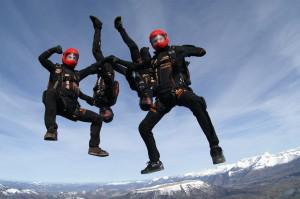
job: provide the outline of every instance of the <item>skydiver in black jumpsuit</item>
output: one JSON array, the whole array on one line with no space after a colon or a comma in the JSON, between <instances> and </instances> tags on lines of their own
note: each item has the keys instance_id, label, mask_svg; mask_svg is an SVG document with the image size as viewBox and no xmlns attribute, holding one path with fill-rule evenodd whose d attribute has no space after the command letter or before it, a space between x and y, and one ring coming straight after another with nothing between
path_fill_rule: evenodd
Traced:
<instances>
[{"instance_id":1,"label":"skydiver in black jumpsuit","mask_svg":"<svg viewBox=\"0 0 300 199\"><path fill-rule=\"evenodd\" d=\"M68 49L63 53L62 64L55 64L48 58L55 53L62 54L62 49L60 46L56 46L42 53L39 57L40 63L50 72L50 76L47 90L44 91L43 96L43 102L45 105L45 113L44 118L47 131L44 137L45 140L57 141L57 132L56 115L59 115L74 121L91 122L90 131L89 154L103 157L109 155L106 151L99 148L100 140L100 132L102 124L102 119L100 115L92 111L81 108L79 102L77 101L78 97L86 100L90 105L93 101L93 99L83 94L79 88L79 82L89 75L96 74L101 66L101 62L98 62L78 71L74 69L77 64L79 58L79 54L77 50L73 48Z\"/></svg>"},{"instance_id":2,"label":"skydiver in black jumpsuit","mask_svg":"<svg viewBox=\"0 0 300 199\"><path fill-rule=\"evenodd\" d=\"M219 146L219 141L206 108L207 108L204 98L195 94L189 86L190 82L188 69L186 66L185 57L196 56L198 57L206 55L206 51L202 48L196 47L191 45L175 46L168 46L168 40L167 33L159 29L153 31L150 35L150 42L155 50L155 55L152 60L152 66L155 71L158 83L157 90L157 97L158 99L156 112L149 112L145 118L140 124L139 129L141 135L147 147L150 161L147 167L140 172L143 174L156 171L163 169L163 165L159 159L160 156L156 146L152 131L153 127L160 121L162 117L172 109L176 105L189 108L193 113L206 136L210 146L210 152L214 164L224 163L225 161L222 150Z\"/></svg>"},{"instance_id":3,"label":"skydiver in black jumpsuit","mask_svg":"<svg viewBox=\"0 0 300 199\"><path fill-rule=\"evenodd\" d=\"M100 114L102 117L104 122L112 122L114 114L111 107L116 103L119 91L119 83L114 80L114 70L111 64L107 62L103 63L103 65L98 72L98 77L97 81L93 90L94 92L93 96L94 100L94 105L100 108ZM92 51L94 57L97 62L100 62L104 60L104 57L101 50L101 35L102 23L99 19L94 16L90 16L91 21L93 22L93 26L95 31L94 34Z\"/></svg>"},{"instance_id":4,"label":"skydiver in black jumpsuit","mask_svg":"<svg viewBox=\"0 0 300 199\"><path fill-rule=\"evenodd\" d=\"M148 152L149 160L147 167L140 172L143 174L154 172L164 169L162 162L160 160L160 155L156 145L152 130L154 127L162 118L166 114L176 105L189 108L197 119L198 122L206 136L210 146L210 153L214 164L224 163L225 161L222 150L219 145L219 141L206 108L206 103L203 97L196 95L189 86L191 84L188 69L186 64L185 57L195 56L200 57L205 55L206 51L202 48L196 47L191 45L173 46L169 46L167 34L161 30L156 30L151 33L150 38L151 43L155 50L155 56L152 58L151 63L133 64L127 64L127 67L131 68L131 70L135 70L138 68L145 68L151 66L155 72L157 83L156 91L157 95L156 105L156 109L151 109L139 126L139 131L146 145Z\"/></svg>"},{"instance_id":5,"label":"skydiver in black jumpsuit","mask_svg":"<svg viewBox=\"0 0 300 199\"><path fill-rule=\"evenodd\" d=\"M122 62L120 63L117 61L114 65L115 70L126 76L126 78L130 85L131 89L136 90L140 99L139 105L142 110L147 111L152 107L153 89L155 82L153 75L153 71L150 67L145 69L142 69L137 71L127 70L127 69ZM115 27L130 50L132 62L138 64L150 61L151 57L149 52L149 48L143 47L139 50L137 45L129 36L124 28L122 24L121 17L119 16L115 18L114 23Z\"/></svg>"}]
</instances>

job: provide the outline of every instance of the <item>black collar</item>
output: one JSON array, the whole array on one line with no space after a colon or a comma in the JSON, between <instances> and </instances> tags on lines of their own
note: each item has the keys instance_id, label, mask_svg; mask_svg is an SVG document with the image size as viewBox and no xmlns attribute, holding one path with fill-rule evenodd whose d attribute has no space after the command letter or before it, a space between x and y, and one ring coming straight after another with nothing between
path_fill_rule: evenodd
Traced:
<instances>
[{"instance_id":1,"label":"black collar","mask_svg":"<svg viewBox=\"0 0 300 199\"><path fill-rule=\"evenodd\" d=\"M69 70L75 72L75 70L71 68L64 64L62 64L62 67L67 70Z\"/></svg>"},{"instance_id":2,"label":"black collar","mask_svg":"<svg viewBox=\"0 0 300 199\"><path fill-rule=\"evenodd\" d=\"M162 52L168 51L170 48L170 46L166 46L165 48L158 50L154 51L155 56L156 55Z\"/></svg>"}]
</instances>

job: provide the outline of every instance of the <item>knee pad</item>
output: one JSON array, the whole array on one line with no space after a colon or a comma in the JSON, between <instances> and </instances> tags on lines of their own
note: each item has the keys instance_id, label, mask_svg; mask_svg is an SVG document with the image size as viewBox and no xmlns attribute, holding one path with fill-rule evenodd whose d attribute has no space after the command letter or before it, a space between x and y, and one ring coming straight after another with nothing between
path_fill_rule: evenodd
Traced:
<instances>
[{"instance_id":1,"label":"knee pad","mask_svg":"<svg viewBox=\"0 0 300 199\"><path fill-rule=\"evenodd\" d=\"M111 122L113 119L114 115L112 110L110 109L112 108L107 107L109 108L102 108L100 111L100 113L104 122L107 123Z\"/></svg>"}]
</instances>

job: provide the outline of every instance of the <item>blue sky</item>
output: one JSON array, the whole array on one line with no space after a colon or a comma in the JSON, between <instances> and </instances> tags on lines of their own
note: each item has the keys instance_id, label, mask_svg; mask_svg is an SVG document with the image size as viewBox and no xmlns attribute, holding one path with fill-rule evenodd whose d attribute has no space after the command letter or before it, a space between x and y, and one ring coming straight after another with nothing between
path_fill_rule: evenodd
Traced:
<instances>
[{"instance_id":1,"label":"blue sky","mask_svg":"<svg viewBox=\"0 0 300 199\"><path fill-rule=\"evenodd\" d=\"M143 0L121 1L99 1L93 0L75 1L2 0L0 11L0 41L1 45L0 74L0 179L48 182L105 182L135 180L188 173L214 167L211 160L207 141L191 112L184 108L176 107L155 127L154 132L165 168L162 172L144 176L139 174L148 159L146 149L137 129L139 123L147 113L139 110L137 94L130 90L128 84L121 75L117 75L121 88L117 104L113 107L115 114L114 122L103 125L101 133L101 146L112 154L107 158L99 158L87 155L89 135L89 123L74 122L58 117L59 130L59 141L54 143L42 141L45 130L43 119L44 107L41 101L41 95L46 86L49 74L39 63L37 58L44 50L59 44L64 48L76 47L80 52L78 70L94 62L91 50L93 30L89 15L96 15L103 21L102 42L102 49L105 55L114 54L125 59L130 59L129 51L122 41L120 36L113 26L115 16L121 15L128 32L140 46L150 46L148 39L149 32L156 28L163 28L168 32L171 45L191 44L205 48L208 54L201 58L189 58L193 89L197 93L205 97L208 104L208 109L220 140L228 163L234 162L242 158L260 154L267 151L273 153L292 148L299 147L300 107L299 103L300 95L300 34L299 18L300 2L295 0L290 1L268 0L240 1L236 0L222 1L209 0L205 1L192 0L188 1L147 1ZM85 93L91 94L96 77L91 75L79 85ZM60 62L60 56L55 55L50 58L56 62ZM97 111L82 101L81 106Z\"/></svg>"}]
</instances>

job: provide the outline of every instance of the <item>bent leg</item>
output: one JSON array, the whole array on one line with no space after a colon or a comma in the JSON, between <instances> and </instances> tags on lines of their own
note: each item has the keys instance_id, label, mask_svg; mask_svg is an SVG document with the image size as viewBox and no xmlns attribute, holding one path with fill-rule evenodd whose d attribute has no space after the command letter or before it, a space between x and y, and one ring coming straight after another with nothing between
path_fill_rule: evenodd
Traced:
<instances>
[{"instance_id":1,"label":"bent leg","mask_svg":"<svg viewBox=\"0 0 300 199\"><path fill-rule=\"evenodd\" d=\"M92 20L94 28L95 33L94 31L93 44L92 49L93 55L97 62L103 60L104 57L101 50L101 33L102 25L101 21L97 18L93 16L90 16L91 21Z\"/></svg>"},{"instance_id":2,"label":"bent leg","mask_svg":"<svg viewBox=\"0 0 300 199\"><path fill-rule=\"evenodd\" d=\"M139 131L142 138L147 148L149 158L151 162L156 162L159 160L160 156L158 149L157 149L155 141L152 130L157 123L162 119L162 117L172 109L172 107L166 107L162 104L159 101L157 104L157 108L158 109L149 111L148 113L139 126Z\"/></svg>"},{"instance_id":3,"label":"bent leg","mask_svg":"<svg viewBox=\"0 0 300 199\"><path fill-rule=\"evenodd\" d=\"M78 117L79 122L80 121L87 122L91 122L90 131L90 136L89 146L92 147L98 147L100 143L100 132L102 125L102 119L100 115L92 111L84 109L80 109L80 113Z\"/></svg>"},{"instance_id":4,"label":"bent leg","mask_svg":"<svg viewBox=\"0 0 300 199\"><path fill-rule=\"evenodd\" d=\"M57 131L56 117L57 111L57 97L56 90L54 89L51 89L44 91L43 97L43 101L45 105L45 110L44 119L45 125L47 129L47 132L51 132L53 133Z\"/></svg>"},{"instance_id":5,"label":"bent leg","mask_svg":"<svg viewBox=\"0 0 300 199\"><path fill-rule=\"evenodd\" d=\"M132 61L136 63L140 63L141 62L141 58L137 44L131 39L133 38L130 38L126 31L123 27L122 27L118 29L123 40L125 42L129 49L131 54Z\"/></svg>"},{"instance_id":6,"label":"bent leg","mask_svg":"<svg viewBox=\"0 0 300 199\"><path fill-rule=\"evenodd\" d=\"M204 98L196 95L196 94L191 91L185 91L177 98L178 105L187 107L188 108L192 111L203 131L209 143L210 147L214 146L219 144L219 141L212 123L209 115L206 109L206 104Z\"/></svg>"}]
</instances>

